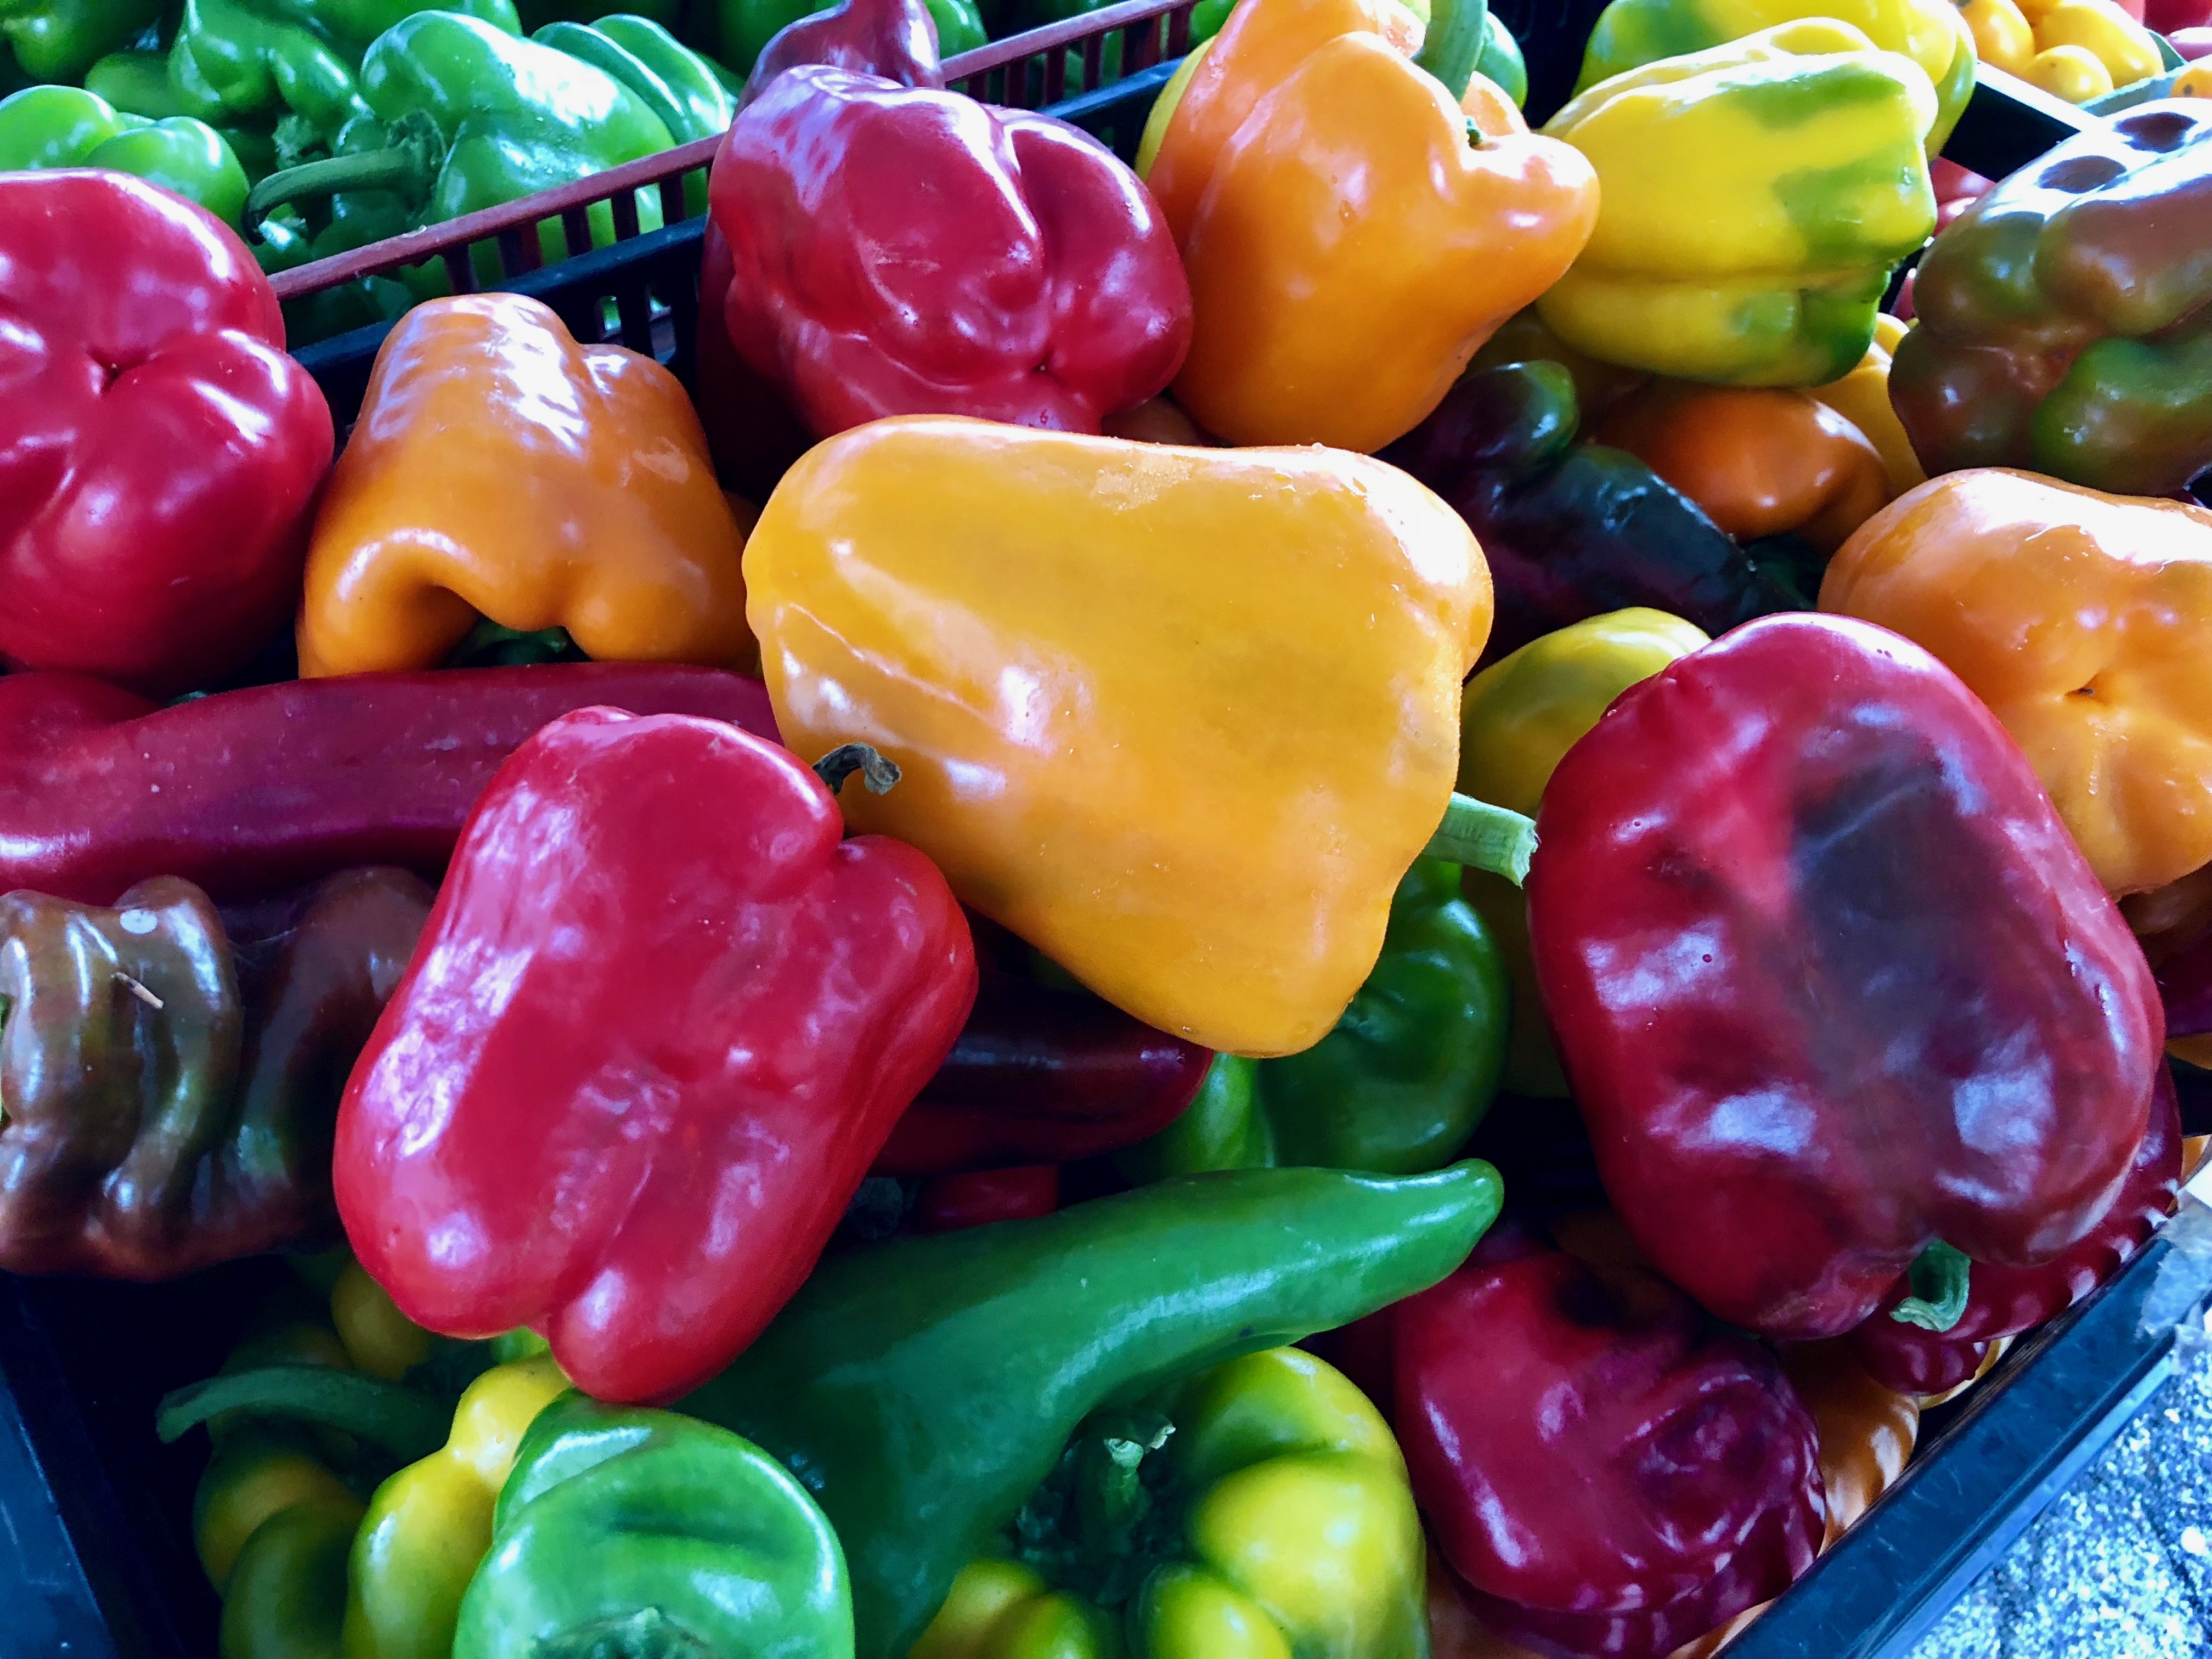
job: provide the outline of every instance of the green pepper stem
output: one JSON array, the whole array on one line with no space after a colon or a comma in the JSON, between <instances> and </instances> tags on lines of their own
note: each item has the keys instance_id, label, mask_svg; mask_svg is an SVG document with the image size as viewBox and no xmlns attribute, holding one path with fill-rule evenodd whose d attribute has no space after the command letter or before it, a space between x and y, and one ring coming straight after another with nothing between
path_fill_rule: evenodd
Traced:
<instances>
[{"instance_id":1,"label":"green pepper stem","mask_svg":"<svg viewBox=\"0 0 2212 1659\"><path fill-rule=\"evenodd\" d=\"M738 1659L736 1655L725 1656L658 1608L647 1607L627 1614L599 1620L538 1637L528 1644L532 1659Z\"/></svg>"},{"instance_id":2,"label":"green pepper stem","mask_svg":"<svg viewBox=\"0 0 2212 1659\"><path fill-rule=\"evenodd\" d=\"M1538 839L1534 821L1520 813L1455 793L1451 796L1442 823L1422 854L1497 874L1519 886L1524 884Z\"/></svg>"},{"instance_id":3,"label":"green pepper stem","mask_svg":"<svg viewBox=\"0 0 2212 1659\"><path fill-rule=\"evenodd\" d=\"M410 1463L438 1449L446 1441L452 1421L452 1403L411 1387L360 1373L314 1365L288 1364L263 1367L217 1376L172 1392L158 1405L156 1434L167 1444L219 1414L234 1411L309 1423L347 1432Z\"/></svg>"},{"instance_id":4,"label":"green pepper stem","mask_svg":"<svg viewBox=\"0 0 2212 1659\"><path fill-rule=\"evenodd\" d=\"M1940 1240L1928 1246L1913 1262L1907 1275L1911 1293L1891 1310L1891 1318L1936 1333L1948 1332L1955 1327L1966 1310L1970 1286L1970 1259L1956 1249Z\"/></svg>"},{"instance_id":5,"label":"green pepper stem","mask_svg":"<svg viewBox=\"0 0 2212 1659\"><path fill-rule=\"evenodd\" d=\"M385 149L308 161L270 174L254 186L246 201L246 219L255 222L277 208L295 202L320 200L344 191L394 191L413 204L427 199L444 164L446 148L433 123L410 116L392 124Z\"/></svg>"},{"instance_id":6,"label":"green pepper stem","mask_svg":"<svg viewBox=\"0 0 2212 1659\"><path fill-rule=\"evenodd\" d=\"M1442 82L1455 103L1462 100L1480 58L1487 28L1488 0L1433 0L1430 21L1415 62Z\"/></svg>"},{"instance_id":7,"label":"green pepper stem","mask_svg":"<svg viewBox=\"0 0 2212 1659\"><path fill-rule=\"evenodd\" d=\"M870 745L863 743L848 743L833 750L815 763L813 769L833 796L838 794L844 781L855 771L860 772L868 793L879 795L885 793L901 780L900 768Z\"/></svg>"}]
</instances>

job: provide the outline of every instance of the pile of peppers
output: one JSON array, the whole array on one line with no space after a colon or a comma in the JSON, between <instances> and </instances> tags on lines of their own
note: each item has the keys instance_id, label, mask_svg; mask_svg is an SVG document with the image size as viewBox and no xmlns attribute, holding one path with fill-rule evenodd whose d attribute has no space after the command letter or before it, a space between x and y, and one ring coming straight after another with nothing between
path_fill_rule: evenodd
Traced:
<instances>
[{"instance_id":1,"label":"pile of peppers","mask_svg":"<svg viewBox=\"0 0 2212 1659\"><path fill-rule=\"evenodd\" d=\"M2145 101L2002 180L1934 167L2013 11L2008 0L1612 0L1563 108L1532 128L1520 46L1480 0L1206 0L1130 164L1069 125L947 89L945 56L1085 3L745 0L598 17L550 0L425 11L315 0L0 0L0 41L38 79L0 108L0 1270L179 1282L254 1256L283 1262L221 1310L217 1374L174 1377L155 1431L209 1449L190 1522L230 1659L1709 1659L1838 1542L1906 1466L1920 1419L2147 1248L2193 1167L2212 1006L2212 107ZM280 307L268 272L717 134L686 370L609 343L596 308L446 289L442 266ZM389 324L357 409L336 409L288 346L370 317ZM2027 8L2044 51L2085 52L2103 0ZM1913 260L1911 320L1882 307Z\"/></svg>"}]
</instances>

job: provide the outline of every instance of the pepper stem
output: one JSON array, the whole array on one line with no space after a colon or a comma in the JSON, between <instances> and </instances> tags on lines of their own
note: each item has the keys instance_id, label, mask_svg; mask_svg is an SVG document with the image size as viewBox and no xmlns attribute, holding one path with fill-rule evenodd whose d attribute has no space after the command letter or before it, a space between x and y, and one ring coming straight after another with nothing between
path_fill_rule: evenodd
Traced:
<instances>
[{"instance_id":1,"label":"pepper stem","mask_svg":"<svg viewBox=\"0 0 2212 1659\"><path fill-rule=\"evenodd\" d=\"M1939 1334L1954 1329L1965 1312L1970 1289L1970 1259L1956 1249L1940 1240L1929 1244L1912 1263L1907 1275L1911 1293L1891 1310L1891 1318Z\"/></svg>"},{"instance_id":2,"label":"pepper stem","mask_svg":"<svg viewBox=\"0 0 2212 1659\"><path fill-rule=\"evenodd\" d=\"M1537 842L1534 821L1517 812L1455 793L1448 804L1443 822L1424 850L1423 855L1485 871L1503 877L1518 886L1524 884Z\"/></svg>"},{"instance_id":3,"label":"pepper stem","mask_svg":"<svg viewBox=\"0 0 2212 1659\"><path fill-rule=\"evenodd\" d=\"M647 1607L623 1616L599 1620L538 1638L528 1644L532 1659L720 1659L719 1650L697 1637L659 1608Z\"/></svg>"},{"instance_id":4,"label":"pepper stem","mask_svg":"<svg viewBox=\"0 0 2212 1659\"><path fill-rule=\"evenodd\" d=\"M1430 22L1414 63L1441 82L1456 104L1463 99L1480 58L1486 39L1488 9L1487 0L1432 0Z\"/></svg>"},{"instance_id":5,"label":"pepper stem","mask_svg":"<svg viewBox=\"0 0 2212 1659\"><path fill-rule=\"evenodd\" d=\"M813 769L833 796L838 795L844 781L856 770L860 773L868 793L878 795L885 793L901 780L901 769L872 746L864 743L848 743L833 750L815 763Z\"/></svg>"},{"instance_id":6,"label":"pepper stem","mask_svg":"<svg viewBox=\"0 0 2212 1659\"><path fill-rule=\"evenodd\" d=\"M167 1444L219 1414L234 1411L306 1422L347 1432L409 1463L427 1455L444 1444L452 1424L452 1404L414 1388L363 1374L315 1365L286 1364L263 1367L214 1377L172 1392L161 1401L156 1412L156 1434Z\"/></svg>"},{"instance_id":7,"label":"pepper stem","mask_svg":"<svg viewBox=\"0 0 2212 1659\"><path fill-rule=\"evenodd\" d=\"M388 131L386 149L308 161L270 174L254 186L246 201L246 216L251 222L289 203L323 199L344 191L393 191L411 203L427 199L444 164L446 147L433 124L410 117L394 123Z\"/></svg>"}]
</instances>

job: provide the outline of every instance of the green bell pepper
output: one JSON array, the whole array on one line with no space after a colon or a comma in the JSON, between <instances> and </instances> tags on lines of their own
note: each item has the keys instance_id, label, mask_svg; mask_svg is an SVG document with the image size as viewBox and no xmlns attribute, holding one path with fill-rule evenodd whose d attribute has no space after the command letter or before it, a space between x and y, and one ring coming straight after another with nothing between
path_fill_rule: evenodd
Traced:
<instances>
[{"instance_id":1,"label":"green bell pepper","mask_svg":"<svg viewBox=\"0 0 2212 1659\"><path fill-rule=\"evenodd\" d=\"M1485 38L1475 70L1504 90L1516 107L1525 106L1528 92L1528 76L1525 58L1516 39L1495 11L1486 14Z\"/></svg>"},{"instance_id":2,"label":"green bell pepper","mask_svg":"<svg viewBox=\"0 0 2212 1659\"><path fill-rule=\"evenodd\" d=\"M99 59L131 42L160 19L162 0L0 0L0 45L9 52L26 76L33 82L75 82Z\"/></svg>"},{"instance_id":3,"label":"green bell pepper","mask_svg":"<svg viewBox=\"0 0 2212 1659\"><path fill-rule=\"evenodd\" d=\"M727 1371L681 1402L678 1408L731 1429L782 1460L814 1494L844 1542L853 1573L857 1652L864 1659L904 1659L969 1562L981 1554L1052 1473L1081 1424L1109 1401L1139 1398L1193 1372L1351 1322L1436 1282L1463 1261L1498 1211L1497 1172L1472 1161L1426 1176L1392 1181L1323 1170L1245 1170L1180 1179L1076 1206L1051 1216L891 1242L825 1259L784 1312Z\"/></svg>"},{"instance_id":4,"label":"green bell pepper","mask_svg":"<svg viewBox=\"0 0 2212 1659\"><path fill-rule=\"evenodd\" d=\"M248 190L247 176L228 143L209 125L186 116L154 121L119 112L88 88L42 84L0 98L0 171L94 167L139 176L197 203L234 228L240 227Z\"/></svg>"},{"instance_id":5,"label":"green bell pepper","mask_svg":"<svg viewBox=\"0 0 2212 1659\"><path fill-rule=\"evenodd\" d=\"M1141 1181L1209 1170L1304 1164L1406 1175L1442 1165L1464 1145L1496 1093L1505 1057L1512 999L1506 961L1491 927L1462 899L1458 866L1426 859L1413 865L1397 889L1377 963L1329 1036L1303 1053L1259 1062L1219 1055L1189 1109L1164 1131L1115 1160L1126 1176Z\"/></svg>"},{"instance_id":6,"label":"green bell pepper","mask_svg":"<svg viewBox=\"0 0 2212 1659\"><path fill-rule=\"evenodd\" d=\"M345 1659L340 1632L346 1593L346 1564L362 1512L360 1502L348 1495L307 1498L272 1516L255 1530L239 1555L223 1601L218 1647L220 1659Z\"/></svg>"},{"instance_id":7,"label":"green bell pepper","mask_svg":"<svg viewBox=\"0 0 2212 1659\"><path fill-rule=\"evenodd\" d=\"M1050 1478L1023 1508L996 1554L969 1564L909 1659L1226 1659L1294 1653L1315 1659L1408 1659L1428 1652L1424 1539L1401 1451L1377 1410L1341 1373L1301 1350L1283 1347L1237 1358L1127 1407L1111 1407L1086 1422Z\"/></svg>"},{"instance_id":8,"label":"green bell pepper","mask_svg":"<svg viewBox=\"0 0 2212 1659\"><path fill-rule=\"evenodd\" d=\"M543 26L531 38L603 70L649 107L678 145L722 135L734 119L737 102L707 59L685 46L659 24L641 15L612 15L588 25L560 20ZM685 206L691 217L705 214L708 207L707 173L702 169L685 175Z\"/></svg>"},{"instance_id":9,"label":"green bell pepper","mask_svg":"<svg viewBox=\"0 0 2212 1659\"><path fill-rule=\"evenodd\" d=\"M988 43L988 37L976 0L925 0L937 27L940 60L979 48ZM1118 46L1118 33L1109 44Z\"/></svg>"},{"instance_id":10,"label":"green bell pepper","mask_svg":"<svg viewBox=\"0 0 2212 1659\"><path fill-rule=\"evenodd\" d=\"M524 1437L495 1511L492 1547L462 1601L452 1659L507 1659L518 1655L693 1656L696 1658L851 1659L854 1650L849 1578L839 1539L805 1487L775 1460L731 1432L671 1412L608 1407L573 1393L545 1407Z\"/></svg>"},{"instance_id":11,"label":"green bell pepper","mask_svg":"<svg viewBox=\"0 0 2212 1659\"><path fill-rule=\"evenodd\" d=\"M534 35L547 24L558 21L588 22L605 0L516 0L523 29ZM684 27L686 9L681 0L643 0L635 14L672 31Z\"/></svg>"},{"instance_id":12,"label":"green bell pepper","mask_svg":"<svg viewBox=\"0 0 2212 1659\"><path fill-rule=\"evenodd\" d=\"M110 52L91 65L83 76L82 84L120 111L156 120L188 112L169 77L167 52L133 49Z\"/></svg>"}]
</instances>

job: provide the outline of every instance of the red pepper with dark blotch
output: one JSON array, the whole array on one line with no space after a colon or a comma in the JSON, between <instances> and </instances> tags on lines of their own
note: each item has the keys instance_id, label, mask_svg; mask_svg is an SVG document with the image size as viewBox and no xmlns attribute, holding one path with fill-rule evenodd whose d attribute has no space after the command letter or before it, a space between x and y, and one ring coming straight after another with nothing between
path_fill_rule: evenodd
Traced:
<instances>
[{"instance_id":1,"label":"red pepper with dark blotch","mask_svg":"<svg viewBox=\"0 0 2212 1659\"><path fill-rule=\"evenodd\" d=\"M880 416L928 413L975 416L1031 427L1097 434L1103 416L1158 394L1179 369L1191 335L1191 296L1181 259L1165 222L1136 175L1090 135L1034 112L994 108L942 90L904 87L882 76L817 65L787 70L735 120L717 156L711 178L711 215L728 244L734 270L723 307L731 343L754 371L784 389L801 422L823 438Z\"/></svg>"},{"instance_id":2,"label":"red pepper with dark blotch","mask_svg":"<svg viewBox=\"0 0 2212 1659\"><path fill-rule=\"evenodd\" d=\"M1173 1121L1193 1100L1213 1058L1212 1052L1148 1026L1094 996L986 968L973 1012L942 1066L920 1092L875 1161L874 1173L913 1177L1012 1165L1071 1162L1133 1146Z\"/></svg>"},{"instance_id":3,"label":"red pepper with dark blotch","mask_svg":"<svg viewBox=\"0 0 2212 1659\"><path fill-rule=\"evenodd\" d=\"M1771 1352L1741 1336L1713 1331L1688 1297L1641 1269L1587 1263L1509 1231L1493 1233L1450 1279L1376 1317L1388 1329L1392 1413L1419 1504L1469 1607L1496 1633L1549 1653L1632 1659L1663 1655L1783 1590L1813 1562L1826 1517L1814 1427Z\"/></svg>"},{"instance_id":4,"label":"red pepper with dark blotch","mask_svg":"<svg viewBox=\"0 0 2212 1659\"><path fill-rule=\"evenodd\" d=\"M916 1233L949 1232L1010 1220L1032 1218L1054 1213L1060 1204L1059 1166L1048 1164L947 1175L926 1182L918 1194L907 1224Z\"/></svg>"},{"instance_id":5,"label":"red pepper with dark blotch","mask_svg":"<svg viewBox=\"0 0 2212 1659\"><path fill-rule=\"evenodd\" d=\"M706 1381L744 1348L805 1279L894 1123L951 1047L976 993L968 925L941 874L915 848L879 836L848 839L830 788L787 751L716 720L591 708L556 720L516 750L471 813L415 957L352 1075L339 1114L333 1176L339 1212L357 1258L409 1317L438 1333L476 1338L526 1325L544 1334L563 1372L596 1398L628 1402L666 1401Z\"/></svg>"},{"instance_id":6,"label":"red pepper with dark blotch","mask_svg":"<svg viewBox=\"0 0 2212 1659\"><path fill-rule=\"evenodd\" d=\"M2024 756L1981 702L1932 655L1887 631L1845 618L1797 613L1751 623L1628 690L1567 754L1544 792L1528 893L1537 980L1610 1198L1638 1245L1668 1277L1723 1320L1783 1340L1836 1336L1864 1321L1917 1255L1940 1239L1978 1263L2026 1269L2051 1262L2092 1232L2112 1206L2144 1134L2165 1033L2155 988L2141 949L2061 823Z\"/></svg>"},{"instance_id":7,"label":"red pepper with dark blotch","mask_svg":"<svg viewBox=\"0 0 2212 1659\"><path fill-rule=\"evenodd\" d=\"M2033 1329L2081 1300L2118 1271L2172 1211L2181 1174L2183 1150L2179 1105L2170 1073L2160 1067L2149 1124L2121 1191L2109 1212L2087 1237L2054 1261L2039 1267L2014 1270L1978 1263L1971 1271L1966 1310L1952 1329L1941 1334L1891 1317L1891 1310L1911 1292L1904 1279L1892 1288L1878 1311L1846 1337L1853 1357L1877 1382L1902 1394L1942 1394L1974 1376L1991 1340Z\"/></svg>"},{"instance_id":8,"label":"red pepper with dark blotch","mask_svg":"<svg viewBox=\"0 0 2212 1659\"><path fill-rule=\"evenodd\" d=\"M744 109L783 71L799 65L819 64L873 75L907 87L941 88L944 85L936 22L923 0L842 0L840 3L787 25L769 40L753 64L738 106Z\"/></svg>"},{"instance_id":9,"label":"red pepper with dark blotch","mask_svg":"<svg viewBox=\"0 0 2212 1659\"><path fill-rule=\"evenodd\" d=\"M112 172L74 170L0 173L0 659L9 666L85 672L163 696L215 680L253 659L295 608L316 495L334 454L333 420L316 380L287 355L282 313L270 283L238 236L204 210L141 179Z\"/></svg>"},{"instance_id":10,"label":"red pepper with dark blotch","mask_svg":"<svg viewBox=\"0 0 2212 1659\"><path fill-rule=\"evenodd\" d=\"M777 728L762 684L724 671L677 665L563 664L319 678L232 690L165 708L103 682L76 674L34 673L0 678L0 891L25 887L76 902L107 905L132 884L156 875L184 876L225 902L276 893L352 866L398 865L434 879L443 869L470 810L512 750L546 722L579 708L613 702L643 712L691 714L729 720L773 740Z\"/></svg>"}]
</instances>

